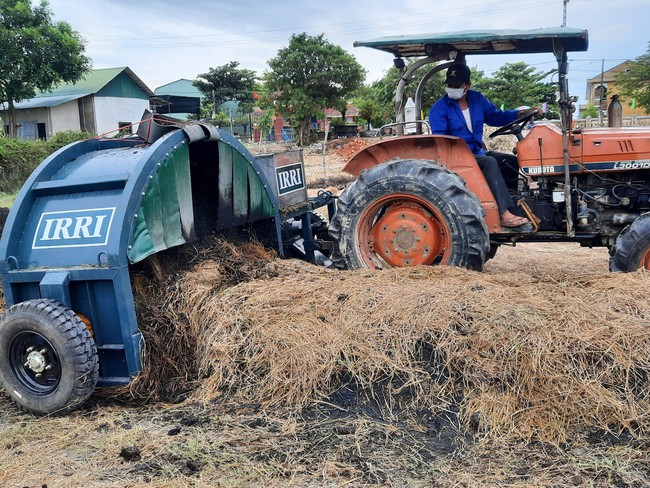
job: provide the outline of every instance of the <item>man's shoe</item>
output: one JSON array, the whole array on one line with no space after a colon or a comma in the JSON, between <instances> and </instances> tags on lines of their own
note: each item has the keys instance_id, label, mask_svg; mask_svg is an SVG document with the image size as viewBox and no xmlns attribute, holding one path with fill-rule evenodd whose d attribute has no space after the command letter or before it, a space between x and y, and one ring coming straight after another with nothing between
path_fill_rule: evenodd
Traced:
<instances>
[{"instance_id":1,"label":"man's shoe","mask_svg":"<svg viewBox=\"0 0 650 488\"><path fill-rule=\"evenodd\" d=\"M509 228L515 228L520 227L527 224L532 225L528 219L521 217L513 215L512 217L508 218L501 218L501 223L502 227Z\"/></svg>"}]
</instances>

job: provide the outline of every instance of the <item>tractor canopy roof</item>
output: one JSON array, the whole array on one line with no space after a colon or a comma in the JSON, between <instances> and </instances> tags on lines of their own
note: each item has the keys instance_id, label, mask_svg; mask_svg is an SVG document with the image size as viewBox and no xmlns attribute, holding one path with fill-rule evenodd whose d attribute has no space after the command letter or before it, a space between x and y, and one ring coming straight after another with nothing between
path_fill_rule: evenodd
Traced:
<instances>
[{"instance_id":1,"label":"tractor canopy roof","mask_svg":"<svg viewBox=\"0 0 650 488\"><path fill-rule=\"evenodd\" d=\"M431 56L446 60L450 51L455 51L459 54L502 54L525 53L551 53L575 51L586 51L588 46L588 30L566 27L554 27L528 30L502 29L498 30L486 30L447 32L434 34L420 34L384 37L372 40L354 42L355 47L365 46L388 52L397 57Z\"/></svg>"}]
</instances>

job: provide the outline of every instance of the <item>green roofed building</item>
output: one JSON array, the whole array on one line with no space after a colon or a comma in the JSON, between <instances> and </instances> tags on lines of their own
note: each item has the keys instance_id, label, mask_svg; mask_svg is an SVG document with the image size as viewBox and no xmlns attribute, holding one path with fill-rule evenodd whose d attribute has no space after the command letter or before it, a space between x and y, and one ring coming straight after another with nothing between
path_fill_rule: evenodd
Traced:
<instances>
[{"instance_id":1,"label":"green roofed building","mask_svg":"<svg viewBox=\"0 0 650 488\"><path fill-rule=\"evenodd\" d=\"M201 92L194 86L192 80L186 79L180 79L161 86L155 89L155 96L152 100L152 108L154 112L167 115L181 119L187 119L190 114L200 114L200 103L203 96Z\"/></svg>"},{"instance_id":2,"label":"green roofed building","mask_svg":"<svg viewBox=\"0 0 650 488\"><path fill-rule=\"evenodd\" d=\"M127 67L90 70L83 79L75 83L65 83L48 92L40 93L34 98L16 103L18 131L18 137L24 139L46 139L58 132L66 130L85 131L96 135L105 134L112 135L121 128L128 126L140 120L144 111L149 108L149 99L154 93ZM5 132L10 133L9 128L5 126Z\"/></svg>"}]
</instances>

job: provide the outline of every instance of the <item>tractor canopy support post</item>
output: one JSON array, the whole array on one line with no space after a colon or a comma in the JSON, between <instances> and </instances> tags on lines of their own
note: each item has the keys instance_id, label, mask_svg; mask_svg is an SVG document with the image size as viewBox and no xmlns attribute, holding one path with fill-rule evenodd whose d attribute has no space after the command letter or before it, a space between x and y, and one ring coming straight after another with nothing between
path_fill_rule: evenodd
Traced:
<instances>
[{"instance_id":1,"label":"tractor canopy support post","mask_svg":"<svg viewBox=\"0 0 650 488\"><path fill-rule=\"evenodd\" d=\"M398 135L404 135L404 127L403 123L405 122L404 103L404 90L416 70L420 67L440 60L440 57L433 57L429 56L413 63L402 73L396 89L395 102L395 111ZM421 101L418 101L416 95L416 115L421 109Z\"/></svg>"},{"instance_id":2,"label":"tractor canopy support post","mask_svg":"<svg viewBox=\"0 0 650 488\"><path fill-rule=\"evenodd\" d=\"M564 191L567 237L574 237L575 233L572 214L570 164L568 151L569 137L569 132L571 131L572 103L568 91L568 82L567 78L568 68L567 54L563 46L559 43L554 50L556 58L558 62L559 88L559 103L562 123L564 167L565 180Z\"/></svg>"},{"instance_id":3,"label":"tractor canopy support post","mask_svg":"<svg viewBox=\"0 0 650 488\"><path fill-rule=\"evenodd\" d=\"M416 118L422 111L422 98L424 91L425 86L434 74L447 68L455 61L449 61L449 62L437 65L431 68L423 77L418 85L415 95L415 106ZM416 134L423 134L422 123L418 123L416 126Z\"/></svg>"}]
</instances>

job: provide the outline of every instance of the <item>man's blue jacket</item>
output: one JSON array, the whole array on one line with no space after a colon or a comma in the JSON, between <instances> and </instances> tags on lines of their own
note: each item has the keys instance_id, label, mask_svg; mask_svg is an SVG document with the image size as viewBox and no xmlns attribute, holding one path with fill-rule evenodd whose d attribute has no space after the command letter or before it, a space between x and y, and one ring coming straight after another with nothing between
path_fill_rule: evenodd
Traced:
<instances>
[{"instance_id":1,"label":"man's blue jacket","mask_svg":"<svg viewBox=\"0 0 650 488\"><path fill-rule=\"evenodd\" d=\"M433 134L451 135L461 137L467 144L473 153L478 156L486 155L483 146L483 124L494 126L503 126L517 119L519 110L501 111L484 96L479 91L467 90L467 96L473 133L468 129L458 102L445 95L432 106L429 115L431 130Z\"/></svg>"}]
</instances>

